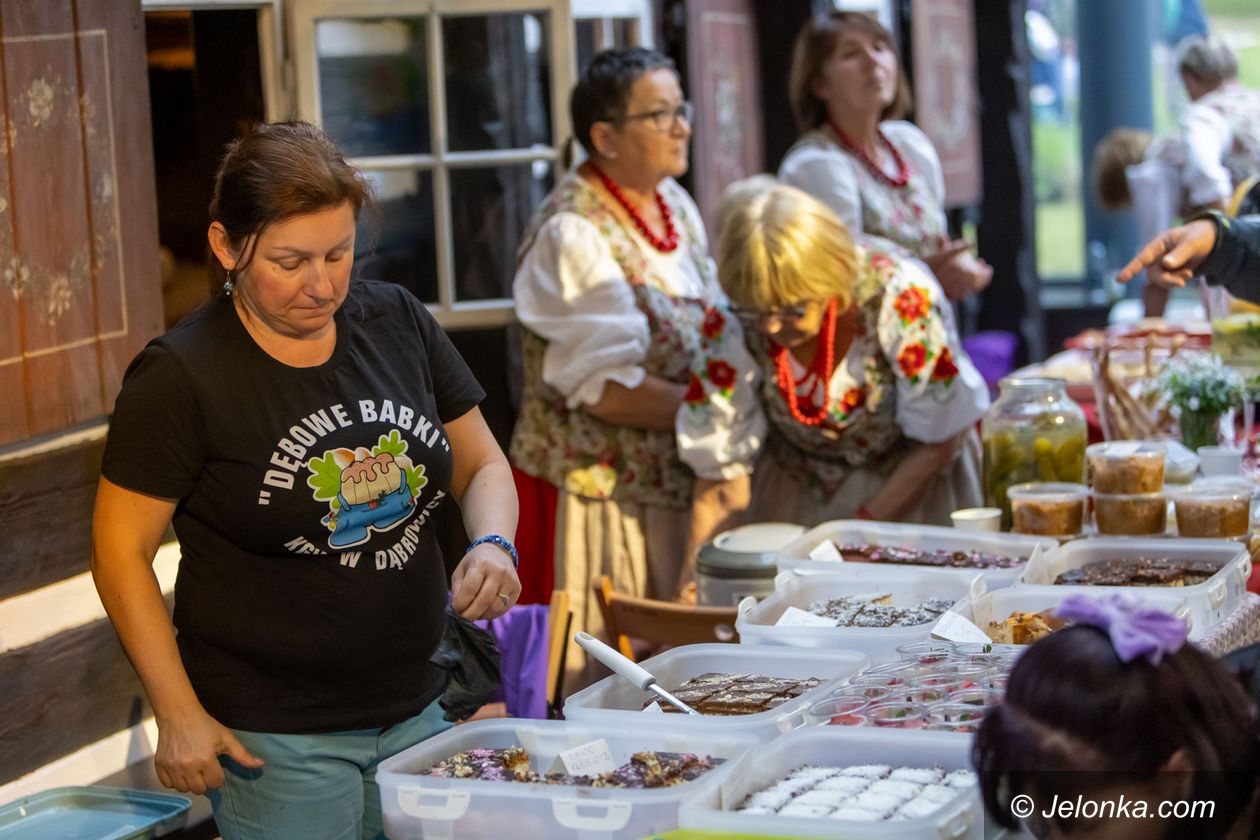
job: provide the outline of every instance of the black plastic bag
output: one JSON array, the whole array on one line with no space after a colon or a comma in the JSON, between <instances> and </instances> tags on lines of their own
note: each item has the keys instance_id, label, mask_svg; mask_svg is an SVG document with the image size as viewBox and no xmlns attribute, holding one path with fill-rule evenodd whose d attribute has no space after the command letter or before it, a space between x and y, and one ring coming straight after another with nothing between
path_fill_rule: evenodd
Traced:
<instances>
[{"instance_id":1,"label":"black plastic bag","mask_svg":"<svg viewBox=\"0 0 1260 840\"><path fill-rule=\"evenodd\" d=\"M467 718L496 697L501 685L500 653L492 635L461 616L448 604L445 613L445 625L442 639L429 661L448 673L447 687L439 700L446 721L455 722Z\"/></svg>"}]
</instances>

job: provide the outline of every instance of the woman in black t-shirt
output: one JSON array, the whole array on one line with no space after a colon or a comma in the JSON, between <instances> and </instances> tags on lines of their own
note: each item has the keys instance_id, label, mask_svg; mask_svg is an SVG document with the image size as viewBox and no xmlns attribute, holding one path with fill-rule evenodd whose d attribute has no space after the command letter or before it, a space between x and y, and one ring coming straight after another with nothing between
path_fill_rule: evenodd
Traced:
<instances>
[{"instance_id":1,"label":"woman in black t-shirt","mask_svg":"<svg viewBox=\"0 0 1260 840\"><path fill-rule=\"evenodd\" d=\"M468 619L493 618L507 611L521 590L514 570L517 504L509 467L476 406L485 395L435 320L413 296L396 286L351 278L357 217L372 198L366 182L319 130L305 123L266 124L230 146L217 175L208 238L225 291L143 350L129 366L111 423L94 517L92 570L101 599L148 694L160 730L155 762L160 781L179 792L209 793L223 837L373 837L382 829L374 769L380 760L446 727L435 702L445 683L430 658L442 633L448 590L432 514L451 495L458 501L472 544L450 580L452 607ZM167 524L173 524L182 551L173 621L168 618L152 563Z\"/></svg>"}]
</instances>

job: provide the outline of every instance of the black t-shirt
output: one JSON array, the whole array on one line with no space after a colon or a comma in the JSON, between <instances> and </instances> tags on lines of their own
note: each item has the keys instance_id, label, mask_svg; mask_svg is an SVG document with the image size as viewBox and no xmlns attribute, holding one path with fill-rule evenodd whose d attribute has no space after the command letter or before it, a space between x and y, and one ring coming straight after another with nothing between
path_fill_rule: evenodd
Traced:
<instances>
[{"instance_id":1,"label":"black t-shirt","mask_svg":"<svg viewBox=\"0 0 1260 840\"><path fill-rule=\"evenodd\" d=\"M126 373L111 424L101 472L113 483L139 492L179 500L173 522L183 553L174 596L180 654L201 702L221 723L240 730L293 733L337 731L388 726L422 710L443 688L441 672L428 663L443 628L446 580L432 515L449 494L453 460L442 423L465 415L485 394L435 320L411 294L391 284L356 280L336 317L338 343L326 364L294 369L272 358L251 339L226 295L215 299L139 353Z\"/></svg>"}]
</instances>

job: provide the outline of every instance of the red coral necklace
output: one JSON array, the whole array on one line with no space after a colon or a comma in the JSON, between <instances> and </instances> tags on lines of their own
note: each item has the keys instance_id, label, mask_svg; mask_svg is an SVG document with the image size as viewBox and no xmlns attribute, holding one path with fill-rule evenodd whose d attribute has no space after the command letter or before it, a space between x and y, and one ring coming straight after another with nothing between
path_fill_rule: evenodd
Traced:
<instances>
[{"instance_id":1,"label":"red coral necklace","mask_svg":"<svg viewBox=\"0 0 1260 840\"><path fill-rule=\"evenodd\" d=\"M665 234L663 238L658 236L649 227L637 208L631 205L617 184L598 166L592 160L587 163L599 178L605 188L626 211L644 238L659 252L670 253L676 250L679 244L679 235L673 219L673 212L666 203L659 189L654 191L654 196L665 226Z\"/></svg>"},{"instance_id":2,"label":"red coral necklace","mask_svg":"<svg viewBox=\"0 0 1260 840\"><path fill-rule=\"evenodd\" d=\"M870 173L878 180L890 186L897 188L905 187L909 180L909 168L897 149L887 138L879 128L876 129L878 138L890 152L897 167L897 174L890 177L856 142L840 129L834 120L829 120L830 126L845 150L859 159Z\"/></svg>"},{"instance_id":3,"label":"red coral necklace","mask_svg":"<svg viewBox=\"0 0 1260 840\"><path fill-rule=\"evenodd\" d=\"M833 297L827 307L821 330L823 345L820 352L816 350L810 365L801 379L793 379L787 348L771 342L771 356L776 368L778 386L786 401L793 417L800 423L807 426L820 425L827 416L829 399L828 394L830 377L834 361L837 302ZM810 375L817 376L817 382L824 390L824 397L821 406L811 405L808 415L799 405L797 386L809 379Z\"/></svg>"}]
</instances>

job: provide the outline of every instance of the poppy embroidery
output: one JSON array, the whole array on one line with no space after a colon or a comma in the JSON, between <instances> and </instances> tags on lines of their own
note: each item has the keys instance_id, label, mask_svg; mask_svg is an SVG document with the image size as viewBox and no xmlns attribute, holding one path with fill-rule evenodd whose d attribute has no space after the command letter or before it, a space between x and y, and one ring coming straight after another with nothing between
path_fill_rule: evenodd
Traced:
<instances>
[{"instance_id":1,"label":"poppy embroidery","mask_svg":"<svg viewBox=\"0 0 1260 840\"><path fill-rule=\"evenodd\" d=\"M722 333L725 323L725 319L718 309L714 308L708 308L702 326L702 333L705 338L712 340L718 338Z\"/></svg>"},{"instance_id":2,"label":"poppy embroidery","mask_svg":"<svg viewBox=\"0 0 1260 840\"><path fill-rule=\"evenodd\" d=\"M908 325L927 316L930 310L929 300L923 289L913 286L900 293L895 300L893 305L901 320L903 325Z\"/></svg>"},{"instance_id":3,"label":"poppy embroidery","mask_svg":"<svg viewBox=\"0 0 1260 840\"><path fill-rule=\"evenodd\" d=\"M707 365L707 373L710 380L716 387L724 391L734 387L737 372L734 367L722 359L711 359Z\"/></svg>"},{"instance_id":4,"label":"poppy embroidery","mask_svg":"<svg viewBox=\"0 0 1260 840\"><path fill-rule=\"evenodd\" d=\"M685 396L685 401L691 405L702 404L705 400L704 388L699 378L693 373Z\"/></svg>"},{"instance_id":5,"label":"poppy embroidery","mask_svg":"<svg viewBox=\"0 0 1260 840\"><path fill-rule=\"evenodd\" d=\"M927 349L921 342L905 346L898 355L897 361L904 375L908 378L914 379L919 374L927 360Z\"/></svg>"},{"instance_id":6,"label":"poppy embroidery","mask_svg":"<svg viewBox=\"0 0 1260 840\"><path fill-rule=\"evenodd\" d=\"M952 358L952 354L949 346L942 349L934 368L930 378L934 382L950 382L957 376L959 372Z\"/></svg>"}]
</instances>

